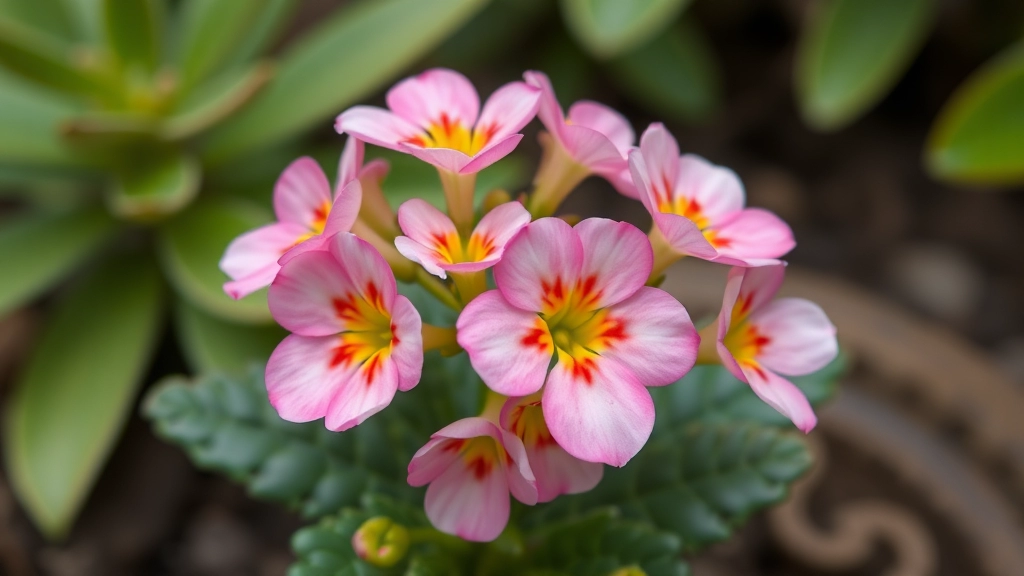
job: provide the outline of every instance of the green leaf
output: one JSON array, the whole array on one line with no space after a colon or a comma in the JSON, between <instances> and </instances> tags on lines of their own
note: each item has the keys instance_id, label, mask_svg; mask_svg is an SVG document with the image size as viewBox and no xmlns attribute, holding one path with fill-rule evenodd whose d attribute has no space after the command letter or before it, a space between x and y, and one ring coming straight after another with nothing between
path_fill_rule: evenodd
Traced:
<instances>
[{"instance_id":1,"label":"green leaf","mask_svg":"<svg viewBox=\"0 0 1024 576\"><path fill-rule=\"evenodd\" d=\"M207 154L217 161L294 136L331 116L359 99L369 95L437 44L485 4L486 0L437 0L430 2L419 0L363 0L358 4L342 9L286 51L281 59L278 74L250 105L211 134Z\"/></svg>"},{"instance_id":2,"label":"green leaf","mask_svg":"<svg viewBox=\"0 0 1024 576\"><path fill-rule=\"evenodd\" d=\"M225 67L247 63L251 60L264 54L287 28L291 22L293 13L298 5L298 0L266 0L265 7L249 28L244 38L233 50L233 54L225 63Z\"/></svg>"},{"instance_id":3,"label":"green leaf","mask_svg":"<svg viewBox=\"0 0 1024 576\"><path fill-rule=\"evenodd\" d=\"M681 25L672 27L648 44L609 61L609 70L623 92L635 101L667 119L684 122L694 122L707 118L717 107L721 90L717 67L710 47L698 28L685 19Z\"/></svg>"},{"instance_id":4,"label":"green leaf","mask_svg":"<svg viewBox=\"0 0 1024 576\"><path fill-rule=\"evenodd\" d=\"M239 235L269 222L271 218L269 212L253 204L236 199L218 198L195 203L161 227L159 239L159 251L164 272L180 295L204 311L226 320L248 323L268 323L270 318L265 289L237 301L223 293L222 284L230 279L219 269L218 264L228 244Z\"/></svg>"},{"instance_id":5,"label":"green leaf","mask_svg":"<svg viewBox=\"0 0 1024 576\"><path fill-rule=\"evenodd\" d=\"M594 56L602 59L614 56L640 46L670 25L689 4L691 0L637 0L630 2L615 0L561 0L561 8L568 27L582 45Z\"/></svg>"},{"instance_id":6,"label":"green leaf","mask_svg":"<svg viewBox=\"0 0 1024 576\"><path fill-rule=\"evenodd\" d=\"M107 203L111 212L124 218L142 221L150 221L162 216L176 212L188 205L198 194L200 183L200 167L195 159L179 151L167 151L154 156L137 155L135 162L123 167L107 197Z\"/></svg>"},{"instance_id":7,"label":"green leaf","mask_svg":"<svg viewBox=\"0 0 1024 576\"><path fill-rule=\"evenodd\" d=\"M100 44L103 34L103 12L101 4L104 0L61 0L66 7L71 22L79 38L89 44L96 45ZM34 0L15 0L19 1L30 2Z\"/></svg>"},{"instance_id":8,"label":"green leaf","mask_svg":"<svg viewBox=\"0 0 1024 576\"><path fill-rule=\"evenodd\" d=\"M249 0L242 2L235 0L206 0L198 2L187 2L181 5L181 18L179 34L178 61L182 86L186 89L197 84L218 70L238 49L240 44L250 33L250 29L269 9L272 0Z\"/></svg>"},{"instance_id":9,"label":"green leaf","mask_svg":"<svg viewBox=\"0 0 1024 576\"><path fill-rule=\"evenodd\" d=\"M198 372L223 372L242 375L251 364L265 363L276 346L288 333L276 325L258 327L233 323L210 315L183 300L179 300L175 316L178 341L192 369Z\"/></svg>"},{"instance_id":10,"label":"green leaf","mask_svg":"<svg viewBox=\"0 0 1024 576\"><path fill-rule=\"evenodd\" d=\"M72 35L73 27L64 4L64 0L0 0L0 13L4 18L16 21L45 33L57 39L67 38Z\"/></svg>"},{"instance_id":11,"label":"green leaf","mask_svg":"<svg viewBox=\"0 0 1024 576\"><path fill-rule=\"evenodd\" d=\"M103 0L104 28L108 47L125 67L137 66L147 71L155 70L160 60L161 37L164 11L163 0Z\"/></svg>"},{"instance_id":12,"label":"green leaf","mask_svg":"<svg viewBox=\"0 0 1024 576\"><path fill-rule=\"evenodd\" d=\"M24 166L77 168L89 165L90 159L61 139L61 126L83 111L82 104L54 93L0 70L0 164Z\"/></svg>"},{"instance_id":13,"label":"green leaf","mask_svg":"<svg viewBox=\"0 0 1024 576\"><path fill-rule=\"evenodd\" d=\"M884 97L907 68L922 46L931 26L935 9L935 0L831 0L814 6L803 32L797 54L795 80L797 95L805 121L818 130L836 130L854 121Z\"/></svg>"},{"instance_id":14,"label":"green leaf","mask_svg":"<svg viewBox=\"0 0 1024 576\"><path fill-rule=\"evenodd\" d=\"M101 210L87 209L69 213L35 213L12 217L0 222L0 259L3 263L4 272L0 281L0 317L26 302L67 274L92 252L117 229L115 222Z\"/></svg>"},{"instance_id":15,"label":"green leaf","mask_svg":"<svg viewBox=\"0 0 1024 576\"><path fill-rule=\"evenodd\" d=\"M220 75L201 87L187 98L166 120L161 133L164 139L172 141L188 138L208 129L237 111L254 97L257 93L272 77L274 68L265 63L246 68L240 68Z\"/></svg>"},{"instance_id":16,"label":"green leaf","mask_svg":"<svg viewBox=\"0 0 1024 576\"><path fill-rule=\"evenodd\" d=\"M936 178L952 182L999 184L1024 182L1024 117L1022 105L1024 101L1024 41L1007 49L976 71L960 85L943 108L933 126L927 142L926 163L931 174Z\"/></svg>"},{"instance_id":17,"label":"green leaf","mask_svg":"<svg viewBox=\"0 0 1024 576\"><path fill-rule=\"evenodd\" d=\"M161 285L158 271L145 260L111 260L70 291L57 305L7 407L6 427L3 439L8 470L17 495L40 529L52 539L65 535L109 453L130 410L137 385L143 377L159 332L161 313Z\"/></svg>"},{"instance_id":18,"label":"green leaf","mask_svg":"<svg viewBox=\"0 0 1024 576\"><path fill-rule=\"evenodd\" d=\"M528 525L537 526L556 518L568 517L604 506L618 506L624 517L650 523L660 530L672 533L679 537L686 553L692 553L710 543L725 539L754 512L782 500L786 495L788 486L810 466L810 454L801 436L774 428L739 424L711 424L697 421L681 429L663 430L656 434L628 465L622 468L606 467L603 480L595 489L587 493L559 498L545 507L537 507L529 516Z\"/></svg>"},{"instance_id":19,"label":"green leaf","mask_svg":"<svg viewBox=\"0 0 1024 576\"><path fill-rule=\"evenodd\" d=\"M0 18L0 64L27 79L54 89L75 94L111 96L112 87L97 71L88 69L74 62L72 55L66 46L40 32L13 22Z\"/></svg>"}]
</instances>

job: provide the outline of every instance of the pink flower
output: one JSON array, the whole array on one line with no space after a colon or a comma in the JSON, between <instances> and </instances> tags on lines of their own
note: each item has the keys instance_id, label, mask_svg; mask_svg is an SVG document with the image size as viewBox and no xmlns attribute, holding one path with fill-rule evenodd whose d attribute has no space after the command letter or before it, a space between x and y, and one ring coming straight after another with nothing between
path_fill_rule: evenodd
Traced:
<instances>
[{"instance_id":1,"label":"pink flower","mask_svg":"<svg viewBox=\"0 0 1024 576\"><path fill-rule=\"evenodd\" d=\"M694 365L699 339L684 307L664 291L644 286L651 268L652 252L646 236L632 225L592 217L572 228L560 219L542 218L525 227L507 246L503 257L493 271L498 290L487 291L468 304L457 320L458 342L468 353L473 367L491 389L506 396L527 396L543 388L542 410L552 436L568 453L582 460L622 466L644 445L653 427L654 405L644 385L666 385L682 377ZM557 362L549 375L547 367L556 353Z\"/></svg>"},{"instance_id":2,"label":"pink flower","mask_svg":"<svg viewBox=\"0 0 1024 576\"><path fill-rule=\"evenodd\" d=\"M730 272L717 325L717 351L725 367L737 378L747 383L760 398L788 418L802 431L809 432L816 424L817 420L806 398L798 388L779 374L795 376L811 373L824 367L837 356L836 330L820 307L810 301L794 298L772 300L782 283L785 264L754 268L733 268Z\"/></svg>"},{"instance_id":3,"label":"pink flower","mask_svg":"<svg viewBox=\"0 0 1024 576\"><path fill-rule=\"evenodd\" d=\"M510 508L509 492L518 500L528 505L537 503L537 488L523 444L516 436L500 428L490 420L480 417L471 417L454 422L434 434L429 442L416 452L408 467L408 483L413 486L430 485L426 492L425 511L432 524L439 530L472 541L491 541L498 537L508 523Z\"/></svg>"},{"instance_id":4,"label":"pink flower","mask_svg":"<svg viewBox=\"0 0 1024 576\"><path fill-rule=\"evenodd\" d=\"M541 89L542 95L538 116L558 146L572 161L585 169L580 179L588 173L595 173L607 179L621 193L632 198L637 198L637 193L632 183L627 163L627 154L635 141L635 134L629 123L621 114L602 104L591 101L579 101L570 106L568 117L564 115L549 79L544 73L529 70L523 75L528 84Z\"/></svg>"},{"instance_id":5,"label":"pink flower","mask_svg":"<svg viewBox=\"0 0 1024 576\"><path fill-rule=\"evenodd\" d=\"M766 210L744 207L744 189L737 175L727 168L716 166L697 156L691 155L680 156L676 141L662 124L654 123L643 133L639 150L634 149L629 155L629 166L641 200L652 216L657 229L674 251L679 253L717 262L740 266L755 266L778 263L777 259L791 250L795 244L791 230L781 219Z\"/></svg>"},{"instance_id":6,"label":"pink flower","mask_svg":"<svg viewBox=\"0 0 1024 576\"><path fill-rule=\"evenodd\" d=\"M522 138L517 132L536 115L540 91L521 82L509 83L498 89L485 104L481 113L478 95L471 83L462 74L446 69L432 69L400 82L389 91L386 98L389 110L365 106L352 107L339 115L334 126L339 133L348 133L370 143L413 155L445 171L462 174L475 173L510 153Z\"/></svg>"},{"instance_id":7,"label":"pink flower","mask_svg":"<svg viewBox=\"0 0 1024 576\"><path fill-rule=\"evenodd\" d=\"M519 437L523 442L529 462L535 476L539 502L548 502L563 494L575 494L589 491L599 483L603 475L603 464L579 460L566 452L553 438L544 419L539 393L529 397L509 399L503 406L500 418L502 427Z\"/></svg>"},{"instance_id":8,"label":"pink flower","mask_svg":"<svg viewBox=\"0 0 1024 576\"><path fill-rule=\"evenodd\" d=\"M233 298L238 299L270 284L280 269L279 258L299 245L304 243L303 250L317 248L322 245L323 239L339 232L348 232L358 217L362 198L362 187L359 179L378 180L387 172L387 165L380 160L363 167L363 144L355 138L349 138L341 157L333 201L327 177L316 161L308 157L299 158L290 164L281 175L275 185L273 203L278 221L246 233L232 241L220 262L220 268L233 280L224 284L224 291Z\"/></svg>"},{"instance_id":9,"label":"pink flower","mask_svg":"<svg viewBox=\"0 0 1024 576\"><path fill-rule=\"evenodd\" d=\"M506 243L524 226L530 222L530 215L519 202L509 202L498 206L483 217L467 240L461 238L452 220L424 200L413 199L403 203L398 212L399 225L406 235L395 238L395 244L400 253L407 258L422 265L427 272L445 279L448 272L478 272L490 267L501 259Z\"/></svg>"},{"instance_id":10,"label":"pink flower","mask_svg":"<svg viewBox=\"0 0 1024 576\"><path fill-rule=\"evenodd\" d=\"M337 431L349 429L389 405L397 390L408 391L420 380L423 359L421 318L410 301L397 293L395 279L386 262L372 246L350 233L340 233L327 240L325 250L313 250L296 255L285 262L269 290L270 311L277 322L293 333L281 342L270 357L266 371L266 382L270 401L284 420L304 422L326 417L326 428Z\"/></svg>"}]
</instances>

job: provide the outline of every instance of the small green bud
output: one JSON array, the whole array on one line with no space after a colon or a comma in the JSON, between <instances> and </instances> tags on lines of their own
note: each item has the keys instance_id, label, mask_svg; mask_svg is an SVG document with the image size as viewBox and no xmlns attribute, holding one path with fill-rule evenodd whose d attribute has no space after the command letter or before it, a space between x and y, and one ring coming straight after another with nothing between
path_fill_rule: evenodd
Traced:
<instances>
[{"instance_id":1,"label":"small green bud","mask_svg":"<svg viewBox=\"0 0 1024 576\"><path fill-rule=\"evenodd\" d=\"M370 519L363 523L352 537L352 545L354 550L359 558L377 567L390 567L395 565L403 559L408 551L410 540L407 528L394 522L389 517L379 516Z\"/></svg>"},{"instance_id":2,"label":"small green bud","mask_svg":"<svg viewBox=\"0 0 1024 576\"><path fill-rule=\"evenodd\" d=\"M610 574L609 576L647 576L646 572L638 566L634 565L632 566L624 567L617 570Z\"/></svg>"}]
</instances>

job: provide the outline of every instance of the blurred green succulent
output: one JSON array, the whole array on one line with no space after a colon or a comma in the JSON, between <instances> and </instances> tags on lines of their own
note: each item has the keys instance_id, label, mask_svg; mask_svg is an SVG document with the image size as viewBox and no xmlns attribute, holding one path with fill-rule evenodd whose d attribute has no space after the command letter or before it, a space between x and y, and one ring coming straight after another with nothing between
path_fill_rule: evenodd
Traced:
<instances>
[{"instance_id":1,"label":"blurred green succulent","mask_svg":"<svg viewBox=\"0 0 1024 576\"><path fill-rule=\"evenodd\" d=\"M270 182L295 152L295 142L304 132L383 86L466 21L488 0L362 0L327 16L274 57L267 55L300 3L291 0L0 0L0 190L14 208L0 223L0 317L36 299L67 278L73 280L58 291L36 347L20 373L6 408L3 438L7 468L17 495L42 531L53 538L65 535L126 419L157 344L168 304L173 308L179 344L194 368L233 370L266 355L281 335L270 322L264 293L235 302L223 294L217 262L232 237L270 220Z\"/></svg>"}]
</instances>

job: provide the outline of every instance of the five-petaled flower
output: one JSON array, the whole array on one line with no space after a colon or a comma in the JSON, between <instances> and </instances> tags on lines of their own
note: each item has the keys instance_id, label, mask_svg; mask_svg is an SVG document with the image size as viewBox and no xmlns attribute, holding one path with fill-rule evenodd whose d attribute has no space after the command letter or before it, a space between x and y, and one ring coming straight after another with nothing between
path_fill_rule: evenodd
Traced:
<instances>
[{"instance_id":1,"label":"five-petaled flower","mask_svg":"<svg viewBox=\"0 0 1024 576\"><path fill-rule=\"evenodd\" d=\"M680 156L677 142L662 124L651 124L642 136L640 148L629 152L629 165L640 199L653 218L656 233L651 236L655 243L662 239L676 253L736 266L758 266L778 263L777 259L791 250L795 244L790 228L773 213L757 208L744 208L745 200L743 185L733 171L713 164L695 155Z\"/></svg>"},{"instance_id":2,"label":"five-petaled flower","mask_svg":"<svg viewBox=\"0 0 1024 576\"><path fill-rule=\"evenodd\" d=\"M835 358L838 352L835 328L819 306L807 300L796 298L773 299L783 281L785 264L752 268L733 268L730 272L717 325L716 348L724 366L737 378L747 383L760 398L787 417L802 431L808 432L815 427L817 420L811 407L800 389L779 374L794 376L808 374L824 367Z\"/></svg>"},{"instance_id":3,"label":"five-petaled flower","mask_svg":"<svg viewBox=\"0 0 1024 576\"><path fill-rule=\"evenodd\" d=\"M403 256L422 265L426 271L443 279L447 272L478 272L491 267L501 259L506 244L521 228L530 222L530 215L519 202L507 202L496 207L483 217L467 240L462 238L451 219L424 200L412 199L402 204L398 212L399 225L406 235L395 239L396 247Z\"/></svg>"},{"instance_id":4,"label":"five-petaled flower","mask_svg":"<svg viewBox=\"0 0 1024 576\"><path fill-rule=\"evenodd\" d=\"M537 393L528 397L510 398L505 402L500 415L501 426L519 437L523 442L530 465L535 477L538 494L538 502L548 502L563 494L575 494L589 491L599 483L603 475L603 464L578 459L566 452L554 439L544 419L541 403L541 394Z\"/></svg>"},{"instance_id":5,"label":"five-petaled flower","mask_svg":"<svg viewBox=\"0 0 1024 576\"><path fill-rule=\"evenodd\" d=\"M361 179L379 180L387 171L387 165L379 160L363 166L363 144L355 138L349 138L341 157L333 200L327 177L316 161L309 157L299 158L289 165L276 182L273 197L274 210L278 221L241 235L230 244L220 262L220 267L232 280L224 284L224 291L236 300L272 283L280 268L279 260L287 252L318 249L326 238L336 233L349 231L359 215L362 195Z\"/></svg>"},{"instance_id":6,"label":"five-petaled flower","mask_svg":"<svg viewBox=\"0 0 1024 576\"><path fill-rule=\"evenodd\" d=\"M491 389L506 396L527 396L543 388L542 413L553 437L568 453L583 460L622 466L641 449L653 429L654 405L645 385L666 385L680 379L695 363L699 338L684 307L664 291L643 286L651 269L652 251L645 235L632 225L599 218L586 219L573 228L560 219L542 218L523 228L507 246L503 257L493 270L498 289L482 294L465 307L457 322L459 344L468 352L473 367ZM554 355L558 360L549 375L548 368Z\"/></svg>"},{"instance_id":7,"label":"five-petaled flower","mask_svg":"<svg viewBox=\"0 0 1024 576\"><path fill-rule=\"evenodd\" d=\"M384 259L372 246L352 234L342 232L328 239L325 250L306 251L285 261L270 288L268 301L274 320L293 333L284 339L273 352L266 368L266 383L271 403L284 420L303 422L326 417L326 428L337 431L349 429L387 406L398 390L406 391L414 387L420 379L423 359L421 318L410 301L397 293L395 278Z\"/></svg>"},{"instance_id":8,"label":"five-petaled flower","mask_svg":"<svg viewBox=\"0 0 1024 576\"><path fill-rule=\"evenodd\" d=\"M637 197L627 166L627 154L635 141L635 134L629 122L618 112L600 103L585 100L574 103L565 117L547 75L536 71L529 71L524 74L527 83L542 90L541 104L537 114L554 141L554 145L559 152L558 156L545 159L549 162L568 162L578 167L575 174L577 182L591 173L604 177L621 193L632 198ZM554 166L541 167L541 179L545 168L554 169ZM569 191L558 191L556 195L563 195Z\"/></svg>"},{"instance_id":9,"label":"five-petaled flower","mask_svg":"<svg viewBox=\"0 0 1024 576\"><path fill-rule=\"evenodd\" d=\"M354 106L338 116L335 126L338 133L348 133L370 143L413 155L448 172L466 174L478 172L511 152L523 137L518 132L536 115L540 91L522 82L513 82L500 87L480 109L479 97L474 87L462 74L446 69L432 69L402 81L389 90L386 97L389 110L366 106Z\"/></svg>"},{"instance_id":10,"label":"five-petaled flower","mask_svg":"<svg viewBox=\"0 0 1024 576\"><path fill-rule=\"evenodd\" d=\"M431 440L416 452L408 466L408 483L413 486L428 485L425 502L425 511L432 524L441 531L472 541L492 541L501 533L508 521L510 510L509 492L518 500L528 505L534 505L538 501L537 489L525 448L519 438L484 417L471 417L454 422L432 435Z\"/></svg>"}]
</instances>

